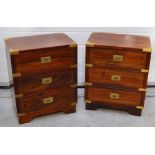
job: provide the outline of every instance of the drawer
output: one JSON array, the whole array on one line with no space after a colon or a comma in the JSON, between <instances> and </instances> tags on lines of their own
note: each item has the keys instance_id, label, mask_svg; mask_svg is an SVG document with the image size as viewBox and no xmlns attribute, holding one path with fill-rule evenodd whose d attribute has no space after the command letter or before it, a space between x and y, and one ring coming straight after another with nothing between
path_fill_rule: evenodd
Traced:
<instances>
[{"instance_id":1,"label":"drawer","mask_svg":"<svg viewBox=\"0 0 155 155\"><path fill-rule=\"evenodd\" d=\"M16 94L23 94L25 96L30 96L34 93L38 92L42 92L47 91L53 88L64 88L73 84L75 84L77 83L77 79L76 77L77 73L76 70L66 70L68 71L57 72L45 74L28 78L20 79L14 81L15 89Z\"/></svg>"},{"instance_id":2,"label":"drawer","mask_svg":"<svg viewBox=\"0 0 155 155\"><path fill-rule=\"evenodd\" d=\"M145 69L149 68L149 65L147 60L149 59L149 53L142 52L138 52L117 50L112 50L104 49L106 50L93 49L91 48L88 52L88 54L87 63L91 63L92 64L104 66L104 65L113 66L124 67L138 69Z\"/></svg>"},{"instance_id":3,"label":"drawer","mask_svg":"<svg viewBox=\"0 0 155 155\"><path fill-rule=\"evenodd\" d=\"M125 91L121 90L109 89L93 87L88 87L86 91L86 97L87 95L86 100L91 100L89 101L95 102L111 104L127 106L129 106L133 107L141 105L143 98L143 93L139 92Z\"/></svg>"},{"instance_id":4,"label":"drawer","mask_svg":"<svg viewBox=\"0 0 155 155\"><path fill-rule=\"evenodd\" d=\"M11 59L12 64L13 68L13 73L19 74L23 77L27 77L29 76L36 75L53 71L61 70L65 70L70 68L70 66L77 64L76 56L77 54L75 49L71 48L65 49L67 48L63 49L59 48L61 49L41 50L37 50L32 52L22 53L18 55L12 56Z\"/></svg>"},{"instance_id":5,"label":"drawer","mask_svg":"<svg viewBox=\"0 0 155 155\"><path fill-rule=\"evenodd\" d=\"M124 87L135 88L144 88L146 87L147 73L135 72L128 71L115 69L101 68L103 67L98 68L92 67L94 68L88 68L87 71L87 81L93 83L105 84L116 85Z\"/></svg>"},{"instance_id":6,"label":"drawer","mask_svg":"<svg viewBox=\"0 0 155 155\"><path fill-rule=\"evenodd\" d=\"M58 91L52 92L42 92L35 95L31 97L27 97L19 98L16 100L17 109L18 113L29 112L36 111L41 109L50 108L50 107L53 108L62 107L62 109L67 105L69 105L77 100L76 95L77 94L76 89L71 89L71 88L69 89L59 89Z\"/></svg>"}]
</instances>

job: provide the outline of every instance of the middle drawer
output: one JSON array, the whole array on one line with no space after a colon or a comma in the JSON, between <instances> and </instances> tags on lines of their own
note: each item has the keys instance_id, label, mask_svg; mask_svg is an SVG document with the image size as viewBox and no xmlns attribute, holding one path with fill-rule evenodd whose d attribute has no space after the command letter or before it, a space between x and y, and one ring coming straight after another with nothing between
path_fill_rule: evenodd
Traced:
<instances>
[{"instance_id":1,"label":"middle drawer","mask_svg":"<svg viewBox=\"0 0 155 155\"><path fill-rule=\"evenodd\" d=\"M108 68L104 68L100 67L101 68L87 68L87 76L86 78L87 82L103 84L103 85L105 84L118 85L123 87L134 88L145 88L145 82L147 77L147 73L137 72L133 72L126 70L112 69Z\"/></svg>"},{"instance_id":2,"label":"middle drawer","mask_svg":"<svg viewBox=\"0 0 155 155\"><path fill-rule=\"evenodd\" d=\"M76 70L72 69L72 70L63 71L61 72L57 72L49 73L44 75L34 76L29 78L19 79L15 79L14 83L15 89L16 94L21 94L25 96L30 96L35 93L42 92L49 90L52 88L58 88L56 87L63 88L69 86L73 84L76 84L77 78L76 76L77 74Z\"/></svg>"}]
</instances>

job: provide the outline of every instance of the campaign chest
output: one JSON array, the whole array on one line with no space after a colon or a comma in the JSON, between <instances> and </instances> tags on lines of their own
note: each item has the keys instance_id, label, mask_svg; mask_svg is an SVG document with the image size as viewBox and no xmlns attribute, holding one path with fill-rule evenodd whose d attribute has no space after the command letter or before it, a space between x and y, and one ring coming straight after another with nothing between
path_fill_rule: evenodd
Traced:
<instances>
[{"instance_id":1,"label":"campaign chest","mask_svg":"<svg viewBox=\"0 0 155 155\"><path fill-rule=\"evenodd\" d=\"M71 39L66 35L62 33L54 33L56 34L51 34L31 36L13 38L9 38L5 40L7 50L10 54L11 58L12 69L16 101L17 113L19 119L19 123L23 123L30 122L34 117L47 114L58 112L71 113L76 111L77 91L76 85L77 83L77 44Z\"/></svg>"},{"instance_id":2,"label":"campaign chest","mask_svg":"<svg viewBox=\"0 0 155 155\"><path fill-rule=\"evenodd\" d=\"M92 33L86 45L86 81L85 85L86 85L85 95L86 109L90 110L94 110L101 107L106 108L118 109L127 111L134 115L141 115L142 110L144 107L144 102L147 85L147 81L149 69L151 53L151 48L150 41L149 37L130 35L123 34L101 33Z\"/></svg>"}]
</instances>

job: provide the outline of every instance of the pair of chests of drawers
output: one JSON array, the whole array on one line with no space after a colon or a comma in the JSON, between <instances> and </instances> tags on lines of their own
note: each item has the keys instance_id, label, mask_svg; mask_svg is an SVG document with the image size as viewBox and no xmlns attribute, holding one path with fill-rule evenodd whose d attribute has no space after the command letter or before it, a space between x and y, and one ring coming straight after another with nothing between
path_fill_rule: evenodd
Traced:
<instances>
[{"instance_id":1,"label":"pair of chests of drawers","mask_svg":"<svg viewBox=\"0 0 155 155\"><path fill-rule=\"evenodd\" d=\"M145 94L146 87L148 74L149 63L150 53L133 50L117 49L106 49L90 47L87 47L86 56L86 92L85 96L87 104L94 102L109 104L113 105L117 103L117 105L127 106L132 107L139 108L143 107L143 102Z\"/></svg>"},{"instance_id":2,"label":"pair of chests of drawers","mask_svg":"<svg viewBox=\"0 0 155 155\"><path fill-rule=\"evenodd\" d=\"M14 83L16 98L17 109L18 113L30 112L48 107L54 108L55 107L62 107L70 104L76 102L76 93L77 73L77 52L76 48L71 48L67 47L63 48L59 47L60 48L52 48L39 50L39 49L35 50L22 52L16 55L12 55L11 58L13 73Z\"/></svg>"}]
</instances>

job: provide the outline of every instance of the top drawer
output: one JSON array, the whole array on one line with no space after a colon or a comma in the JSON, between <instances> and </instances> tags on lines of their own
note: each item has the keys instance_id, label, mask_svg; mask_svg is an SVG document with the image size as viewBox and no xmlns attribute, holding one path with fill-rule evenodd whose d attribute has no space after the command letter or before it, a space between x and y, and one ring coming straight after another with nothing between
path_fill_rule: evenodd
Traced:
<instances>
[{"instance_id":1,"label":"top drawer","mask_svg":"<svg viewBox=\"0 0 155 155\"><path fill-rule=\"evenodd\" d=\"M20 54L11 56L11 60L13 68L13 73L18 75L22 75L22 77L28 77L28 76L41 74L46 72L47 73L52 71L56 71L65 70L69 68L77 63L77 59L76 61L77 55L76 48L60 48L55 49L46 49L33 51L23 52Z\"/></svg>"},{"instance_id":2,"label":"top drawer","mask_svg":"<svg viewBox=\"0 0 155 155\"><path fill-rule=\"evenodd\" d=\"M149 68L149 64L147 60L149 59L149 53L133 51L118 50L100 49L96 49L90 48L87 54L88 60L87 58L87 63L91 63L97 65L104 66L106 65L130 68L139 69L145 69Z\"/></svg>"}]
</instances>

